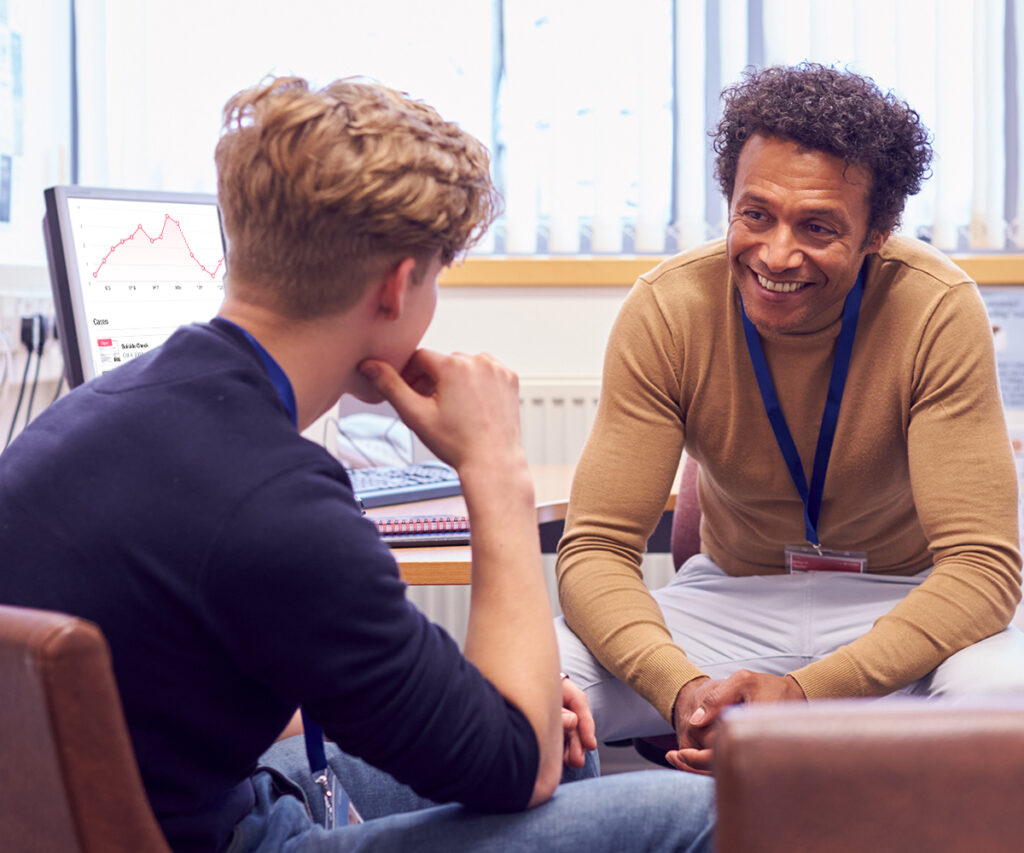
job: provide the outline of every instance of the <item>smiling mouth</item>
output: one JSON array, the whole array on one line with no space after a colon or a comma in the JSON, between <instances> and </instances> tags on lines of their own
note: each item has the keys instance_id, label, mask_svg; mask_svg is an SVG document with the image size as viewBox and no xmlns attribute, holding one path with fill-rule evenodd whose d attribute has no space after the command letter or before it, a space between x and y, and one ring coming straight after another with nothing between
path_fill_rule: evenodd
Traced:
<instances>
[{"instance_id":1,"label":"smiling mouth","mask_svg":"<svg viewBox=\"0 0 1024 853\"><path fill-rule=\"evenodd\" d=\"M780 282L771 280L762 275L755 273L757 279L762 288L772 292L781 293L789 293L797 291L809 285L811 282L797 281L792 281Z\"/></svg>"}]
</instances>

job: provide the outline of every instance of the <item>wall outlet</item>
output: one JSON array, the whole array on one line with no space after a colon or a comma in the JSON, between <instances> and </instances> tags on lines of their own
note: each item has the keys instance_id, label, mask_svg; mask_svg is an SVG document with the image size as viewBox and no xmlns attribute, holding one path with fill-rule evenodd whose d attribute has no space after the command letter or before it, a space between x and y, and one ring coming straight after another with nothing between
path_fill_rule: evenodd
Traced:
<instances>
[{"instance_id":1,"label":"wall outlet","mask_svg":"<svg viewBox=\"0 0 1024 853\"><path fill-rule=\"evenodd\" d=\"M33 419L53 400L63 374L63 359L59 342L55 337L54 311L52 301L46 292L33 291L23 292L0 291L0 449L9 434L17 411L17 416L12 435L17 435L24 427L29 408L32 384L37 382L30 413ZM29 361L29 354L21 339L22 318L40 314L47 318L47 333L37 378L35 356ZM26 384L20 408L17 403L24 377Z\"/></svg>"},{"instance_id":2,"label":"wall outlet","mask_svg":"<svg viewBox=\"0 0 1024 853\"><path fill-rule=\"evenodd\" d=\"M22 318L40 314L47 318L47 339L45 343L39 375L39 382L57 382L63 374L63 360L56 334L53 303L49 296L37 293L13 294L0 292L0 359L7 360L9 346L13 367L19 367L23 371L27 352L21 341ZM8 385L12 382L20 382L22 373L8 368L14 375L8 375L4 384ZM29 381L33 376L35 371L34 364L30 370ZM4 368L0 365L0 378Z\"/></svg>"}]
</instances>

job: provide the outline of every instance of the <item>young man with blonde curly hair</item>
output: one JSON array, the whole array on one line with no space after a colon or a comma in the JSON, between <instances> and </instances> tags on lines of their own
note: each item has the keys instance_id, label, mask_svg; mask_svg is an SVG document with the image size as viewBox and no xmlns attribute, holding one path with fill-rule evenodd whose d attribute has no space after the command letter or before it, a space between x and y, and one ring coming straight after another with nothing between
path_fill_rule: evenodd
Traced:
<instances>
[{"instance_id":1,"label":"young man with blonde curly hair","mask_svg":"<svg viewBox=\"0 0 1024 853\"><path fill-rule=\"evenodd\" d=\"M594 740L582 694L561 678L540 561L532 485L519 440L517 378L489 356L444 355L417 348L436 306L438 273L487 229L498 205L484 147L430 108L379 85L343 79L315 92L299 78L280 77L231 98L215 159L227 252L226 298L215 319L179 329L162 347L75 390L34 421L0 459L0 602L71 612L97 622L109 641L128 725L152 807L175 851L432 850L706 849L711 822L707 781L657 773L578 781L556 791L565 755L577 767ZM299 433L348 392L368 401L388 400L423 441L458 470L472 523L472 600L465 652L407 601L394 558L360 510L343 467ZM300 735L270 747L298 707L305 713L308 752ZM365 822L346 822L345 794ZM331 741L322 758L319 727Z\"/></svg>"}]
</instances>

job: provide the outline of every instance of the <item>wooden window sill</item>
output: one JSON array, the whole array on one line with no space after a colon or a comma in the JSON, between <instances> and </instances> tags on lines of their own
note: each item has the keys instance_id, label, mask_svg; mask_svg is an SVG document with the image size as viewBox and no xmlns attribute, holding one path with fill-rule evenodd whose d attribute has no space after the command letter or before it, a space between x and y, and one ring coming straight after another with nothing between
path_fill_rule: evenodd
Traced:
<instances>
[{"instance_id":1,"label":"wooden window sill","mask_svg":"<svg viewBox=\"0 0 1024 853\"><path fill-rule=\"evenodd\" d=\"M631 286L638 276L656 266L662 258L656 255L629 256L611 255L607 256L514 256L472 257L447 269L438 282L443 286L506 287L572 287ZM950 257L981 285L1024 284L1024 254L994 254L954 254Z\"/></svg>"}]
</instances>

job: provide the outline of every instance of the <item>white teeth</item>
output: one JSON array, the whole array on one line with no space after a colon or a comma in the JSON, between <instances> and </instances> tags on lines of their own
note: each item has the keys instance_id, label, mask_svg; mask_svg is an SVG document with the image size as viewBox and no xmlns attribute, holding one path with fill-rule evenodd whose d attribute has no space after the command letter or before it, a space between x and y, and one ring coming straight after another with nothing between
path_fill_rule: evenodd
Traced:
<instances>
[{"instance_id":1,"label":"white teeth","mask_svg":"<svg viewBox=\"0 0 1024 853\"><path fill-rule=\"evenodd\" d=\"M766 289L773 292L787 293L796 291L804 287L808 283L804 282L775 282L759 274L758 273L757 278L761 286Z\"/></svg>"}]
</instances>

